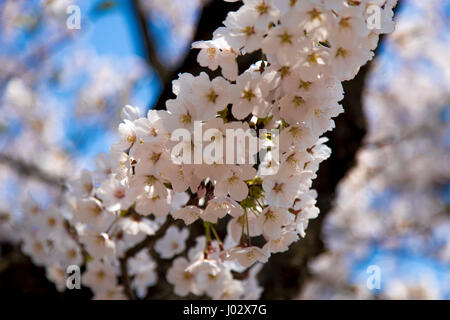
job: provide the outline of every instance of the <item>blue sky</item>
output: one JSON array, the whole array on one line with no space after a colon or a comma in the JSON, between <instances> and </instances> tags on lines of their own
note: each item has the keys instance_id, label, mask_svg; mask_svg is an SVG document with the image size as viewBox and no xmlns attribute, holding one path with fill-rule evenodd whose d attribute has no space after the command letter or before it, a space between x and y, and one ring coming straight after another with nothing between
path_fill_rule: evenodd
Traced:
<instances>
[{"instance_id":1,"label":"blue sky","mask_svg":"<svg viewBox=\"0 0 450 320\"><path fill-rule=\"evenodd\" d=\"M99 56L110 60L115 64L119 65L128 58L134 56L145 58L145 50L140 36L139 27L132 10L130 1L118 0L113 8L102 11L98 10L98 4L103 1L93 1L81 0L79 4L81 9L81 29L72 42L55 55L54 59L62 59L73 52L81 49L93 51ZM83 165L92 166L94 156L100 152L108 152L110 146L115 139L115 135L94 123L89 124L75 121L71 110L65 110L66 116L66 136L71 143L68 147L76 153L81 154L84 159ZM130 104L140 107L143 113L154 102L160 89L158 78L151 71L138 85L135 91ZM71 92L59 92L55 92L60 98L62 103L68 102L64 105L70 105L69 101Z\"/></svg>"}]
</instances>

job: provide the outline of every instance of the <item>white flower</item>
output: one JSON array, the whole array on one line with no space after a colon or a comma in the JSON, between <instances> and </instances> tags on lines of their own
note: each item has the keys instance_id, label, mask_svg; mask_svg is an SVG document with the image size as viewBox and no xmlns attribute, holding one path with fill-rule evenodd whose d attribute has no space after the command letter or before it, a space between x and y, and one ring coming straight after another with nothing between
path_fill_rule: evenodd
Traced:
<instances>
[{"instance_id":1,"label":"white flower","mask_svg":"<svg viewBox=\"0 0 450 320\"><path fill-rule=\"evenodd\" d=\"M131 120L124 119L122 123L119 126L119 130L118 130L121 140L113 145L112 148L119 150L124 151L131 147L137 140L136 129L134 122L130 121Z\"/></svg>"},{"instance_id":2,"label":"white flower","mask_svg":"<svg viewBox=\"0 0 450 320\"><path fill-rule=\"evenodd\" d=\"M194 172L195 167L193 166L181 164L179 165L171 164L166 167L166 169L164 173L165 177L169 180L175 192L183 192L190 188L191 188L191 191L196 192L201 181L201 179L196 176Z\"/></svg>"},{"instance_id":3,"label":"white flower","mask_svg":"<svg viewBox=\"0 0 450 320\"><path fill-rule=\"evenodd\" d=\"M192 84L195 88L196 94L192 96L191 100L193 104L197 105L203 119L211 119L215 117L217 112L224 109L231 101L230 91L231 87L230 83L222 77L217 77L210 81L209 77L204 71L197 77L195 77Z\"/></svg>"},{"instance_id":4,"label":"white flower","mask_svg":"<svg viewBox=\"0 0 450 320\"><path fill-rule=\"evenodd\" d=\"M119 228L125 232L132 235L136 235L142 233L148 235L153 235L159 227L156 222L142 217L136 214L134 214L127 218L121 219L118 224Z\"/></svg>"},{"instance_id":5,"label":"white flower","mask_svg":"<svg viewBox=\"0 0 450 320\"><path fill-rule=\"evenodd\" d=\"M55 285L58 291L61 292L65 291L66 287L66 270L59 265L50 265L52 266L47 266L46 271L46 275L48 279L52 281Z\"/></svg>"},{"instance_id":6,"label":"white flower","mask_svg":"<svg viewBox=\"0 0 450 320\"><path fill-rule=\"evenodd\" d=\"M108 211L113 212L121 210L126 209L130 206L131 200L127 195L127 188L125 180L118 180L113 174L109 179L104 181L96 191L97 196L102 200L103 204Z\"/></svg>"},{"instance_id":7,"label":"white flower","mask_svg":"<svg viewBox=\"0 0 450 320\"><path fill-rule=\"evenodd\" d=\"M99 291L94 290L95 292L95 296L94 294L93 300L126 300L127 298L125 295L123 291L123 287L121 286L116 286L112 288L107 288L103 290Z\"/></svg>"},{"instance_id":8,"label":"white flower","mask_svg":"<svg viewBox=\"0 0 450 320\"><path fill-rule=\"evenodd\" d=\"M240 247L236 247L229 250L229 259L235 259L244 267L249 267L255 263L260 262L264 263L268 261L268 254L258 247L253 246L244 248Z\"/></svg>"},{"instance_id":9,"label":"white flower","mask_svg":"<svg viewBox=\"0 0 450 320\"><path fill-rule=\"evenodd\" d=\"M302 29L298 27L299 23L298 18L296 14L292 14L285 16L286 21L281 25L276 26L270 29L267 37L262 42L262 50L268 55L276 55L278 59L282 59L285 61L290 61L294 62L298 61L298 51L302 46L300 41L305 41Z\"/></svg>"},{"instance_id":10,"label":"white flower","mask_svg":"<svg viewBox=\"0 0 450 320\"><path fill-rule=\"evenodd\" d=\"M136 198L136 205L135 210L140 214L146 216L152 214L156 217L165 217L169 214L170 210L169 197L162 197L152 192L148 192Z\"/></svg>"},{"instance_id":11,"label":"white flower","mask_svg":"<svg viewBox=\"0 0 450 320\"><path fill-rule=\"evenodd\" d=\"M267 207L260 213L257 219L257 223L261 225L260 226L264 235L271 239L279 237L282 231L282 227L290 223L295 219L294 215L290 213L287 209L274 207Z\"/></svg>"},{"instance_id":12,"label":"white flower","mask_svg":"<svg viewBox=\"0 0 450 320\"><path fill-rule=\"evenodd\" d=\"M142 194L150 194L153 196L159 196L163 198L167 197L169 193L168 190L161 180L157 176L150 174L142 174L140 171L138 175L137 171L134 176L130 178L129 183L129 196L133 198L137 198Z\"/></svg>"},{"instance_id":13,"label":"white flower","mask_svg":"<svg viewBox=\"0 0 450 320\"><path fill-rule=\"evenodd\" d=\"M201 66L206 67L214 71L219 67L219 58L220 50L218 41L211 40L209 41L199 41L192 43L192 49L201 49L197 57L197 61Z\"/></svg>"},{"instance_id":14,"label":"white flower","mask_svg":"<svg viewBox=\"0 0 450 320\"><path fill-rule=\"evenodd\" d=\"M216 70L219 66L221 67L223 76L227 79L232 81L236 80L238 73L238 68L236 60L236 54L220 32L226 28L220 28L215 31L213 36L214 40L206 41L197 41L192 44L192 48L200 49L197 59L198 62L201 66L210 68L212 70Z\"/></svg>"},{"instance_id":15,"label":"white flower","mask_svg":"<svg viewBox=\"0 0 450 320\"><path fill-rule=\"evenodd\" d=\"M325 160L329 158L331 154L331 149L324 143L328 141L328 138L324 137L319 139L315 145L310 149L307 151L313 156L313 160L306 164L305 170L310 170L308 171L316 172L318 169L320 163Z\"/></svg>"},{"instance_id":16,"label":"white flower","mask_svg":"<svg viewBox=\"0 0 450 320\"><path fill-rule=\"evenodd\" d=\"M130 275L134 276L132 282L132 286L136 291L138 297L142 299L146 296L147 292L147 288L156 284L157 282L157 274L155 270L157 266L155 262L150 258L148 251L142 251L134 257L133 257L128 260L128 266Z\"/></svg>"},{"instance_id":17,"label":"white flower","mask_svg":"<svg viewBox=\"0 0 450 320\"><path fill-rule=\"evenodd\" d=\"M45 238L37 237L33 237L30 235L26 235L23 239L23 244L22 242L21 250L26 254L30 256L34 264L41 266L45 265L47 260L50 256L49 252L50 250L48 243Z\"/></svg>"},{"instance_id":18,"label":"white flower","mask_svg":"<svg viewBox=\"0 0 450 320\"><path fill-rule=\"evenodd\" d=\"M305 231L308 226L309 219L314 219L319 215L320 211L315 205L316 203L317 192L314 189L299 195L298 199L296 199L294 205L293 210L297 212L296 216L295 223L294 222L296 232L302 237L305 237L306 235Z\"/></svg>"},{"instance_id":19,"label":"white flower","mask_svg":"<svg viewBox=\"0 0 450 320\"><path fill-rule=\"evenodd\" d=\"M82 275L82 283L87 286L94 290L94 292L102 292L108 289L114 289L117 284L116 269L109 263L104 261L98 260L93 260L87 263L87 269Z\"/></svg>"},{"instance_id":20,"label":"white flower","mask_svg":"<svg viewBox=\"0 0 450 320\"><path fill-rule=\"evenodd\" d=\"M196 276L197 285L200 291L204 291L208 295L212 297L216 296L222 292L223 288L227 282L231 281L232 276L229 270L223 268L220 272L215 274L211 273L198 273Z\"/></svg>"},{"instance_id":21,"label":"white flower","mask_svg":"<svg viewBox=\"0 0 450 320\"><path fill-rule=\"evenodd\" d=\"M335 45L330 57L333 57L333 61L329 63L335 71L333 72L340 75L340 79L345 80L352 79L356 75L359 70L360 66L365 64L367 61L371 60L374 55L373 51L367 50L361 50L360 48L361 44L354 38L344 40L342 38L341 41Z\"/></svg>"},{"instance_id":22,"label":"white flower","mask_svg":"<svg viewBox=\"0 0 450 320\"><path fill-rule=\"evenodd\" d=\"M258 12L243 5L238 11L229 13L224 23L224 24L227 29L223 35L234 51L239 52L242 48L246 53L250 53L260 48L263 32L256 28L256 24L258 21Z\"/></svg>"},{"instance_id":23,"label":"white flower","mask_svg":"<svg viewBox=\"0 0 450 320\"><path fill-rule=\"evenodd\" d=\"M95 226L96 225L101 226L105 218L105 215L103 211L102 203L94 197L88 197L90 198L77 199L76 206L74 213L74 220L84 223L89 223Z\"/></svg>"},{"instance_id":24,"label":"white flower","mask_svg":"<svg viewBox=\"0 0 450 320\"><path fill-rule=\"evenodd\" d=\"M263 289L260 285L259 287L259 282L257 278L258 273L259 273L263 266L263 264L259 263L250 268L248 272L248 278L243 281L243 284L246 289L244 295L241 299L248 300L255 300L259 299Z\"/></svg>"},{"instance_id":25,"label":"white flower","mask_svg":"<svg viewBox=\"0 0 450 320\"><path fill-rule=\"evenodd\" d=\"M283 166L281 170L289 170L294 174L296 173L300 173L305 170L305 168L309 162L313 161L313 158L311 154L307 152L301 151L298 150L298 149L294 149L289 151L282 155L282 158Z\"/></svg>"},{"instance_id":26,"label":"white flower","mask_svg":"<svg viewBox=\"0 0 450 320\"><path fill-rule=\"evenodd\" d=\"M229 177L217 182L214 191L214 195L218 197L224 197L229 194L232 199L238 201L242 201L247 197L248 193L248 187L245 181L250 180L255 176L256 171L254 168L247 166L236 166L231 168L232 175Z\"/></svg>"},{"instance_id":27,"label":"white flower","mask_svg":"<svg viewBox=\"0 0 450 320\"><path fill-rule=\"evenodd\" d=\"M280 116L290 124L292 125L301 123L307 120L304 116L305 112L300 112L303 110L308 110L318 103L313 97L305 98L299 94L289 94L280 99Z\"/></svg>"},{"instance_id":28,"label":"white flower","mask_svg":"<svg viewBox=\"0 0 450 320\"><path fill-rule=\"evenodd\" d=\"M174 226L170 226L167 230L164 236L156 242L155 246L155 250L159 253L161 257L165 259L169 259L180 253L184 251L186 247L185 242L189 235L188 229L184 228L181 230Z\"/></svg>"},{"instance_id":29,"label":"white flower","mask_svg":"<svg viewBox=\"0 0 450 320\"><path fill-rule=\"evenodd\" d=\"M83 261L83 256L79 244L70 238L62 240L58 247L55 255L55 259L63 266L74 265L82 265Z\"/></svg>"},{"instance_id":30,"label":"white flower","mask_svg":"<svg viewBox=\"0 0 450 320\"><path fill-rule=\"evenodd\" d=\"M272 238L264 245L263 250L267 252L273 253L284 252L288 250L290 245L294 242L298 240L298 236L296 232L293 231L283 230L278 237L274 238Z\"/></svg>"},{"instance_id":31,"label":"white flower","mask_svg":"<svg viewBox=\"0 0 450 320\"><path fill-rule=\"evenodd\" d=\"M241 297L244 293L246 289L241 281L235 280L231 280L223 284L224 288L223 291L218 295L213 297L213 299L218 300L237 300L241 298Z\"/></svg>"},{"instance_id":32,"label":"white flower","mask_svg":"<svg viewBox=\"0 0 450 320\"><path fill-rule=\"evenodd\" d=\"M50 205L51 206L47 207L43 214L38 221L38 226L43 234L51 234L52 232L56 232L61 230L64 226L63 225L63 218L61 214L58 209L54 206Z\"/></svg>"},{"instance_id":33,"label":"white flower","mask_svg":"<svg viewBox=\"0 0 450 320\"><path fill-rule=\"evenodd\" d=\"M280 136L279 138L281 151L287 151L291 146L295 147L299 149L304 149L312 147L315 141L314 137L311 132L310 128L309 128L301 124L297 124L299 125L294 125L287 127L280 132Z\"/></svg>"},{"instance_id":34,"label":"white flower","mask_svg":"<svg viewBox=\"0 0 450 320\"><path fill-rule=\"evenodd\" d=\"M161 174L170 163L170 155L168 151L161 143L161 141L154 141L150 142L144 142L139 144L130 152L130 156L136 161L135 169L136 175L154 176L157 177Z\"/></svg>"},{"instance_id":35,"label":"white flower","mask_svg":"<svg viewBox=\"0 0 450 320\"><path fill-rule=\"evenodd\" d=\"M80 241L86 246L86 250L90 253L89 254L96 258L100 258L104 257L113 258L116 252L116 247L114 242L109 238L108 234L104 233L98 234L87 234L80 237Z\"/></svg>"},{"instance_id":36,"label":"white flower","mask_svg":"<svg viewBox=\"0 0 450 320\"><path fill-rule=\"evenodd\" d=\"M251 113L258 117L264 118L268 111L269 106L268 102L264 99L267 94L260 85L258 77L250 72L245 72L237 78L235 87L232 89L235 95L233 103L232 112L233 116L239 120L243 119Z\"/></svg>"},{"instance_id":37,"label":"white flower","mask_svg":"<svg viewBox=\"0 0 450 320\"><path fill-rule=\"evenodd\" d=\"M234 217L240 217L243 213L243 209L238 203L231 199L227 198L214 198L208 202L208 204L205 210L200 216L203 220L209 222L216 223L218 219L222 218L226 215L229 214Z\"/></svg>"},{"instance_id":38,"label":"white flower","mask_svg":"<svg viewBox=\"0 0 450 320\"><path fill-rule=\"evenodd\" d=\"M182 297L186 295L191 292L195 294L198 293L198 289L196 288L195 279L194 275L186 269L189 267L189 263L186 259L182 257L177 257L173 262L167 273L167 280L170 284L174 285L174 293Z\"/></svg>"},{"instance_id":39,"label":"white flower","mask_svg":"<svg viewBox=\"0 0 450 320\"><path fill-rule=\"evenodd\" d=\"M195 206L190 205L183 208L173 213L172 214L174 218L179 219L183 219L186 224L188 225L192 223L198 219L202 213L201 209Z\"/></svg>"},{"instance_id":40,"label":"white flower","mask_svg":"<svg viewBox=\"0 0 450 320\"><path fill-rule=\"evenodd\" d=\"M301 191L306 191L311 184L311 180L312 172L305 171L300 174L294 174L286 169L285 170L281 170L275 175L265 177L262 184L265 194L265 199L269 205L277 207L288 208L292 206L297 195Z\"/></svg>"},{"instance_id":41,"label":"white flower","mask_svg":"<svg viewBox=\"0 0 450 320\"><path fill-rule=\"evenodd\" d=\"M191 264L187 270L193 273L195 277L196 281L197 288L202 292L204 292L210 296L213 297L217 295L222 292L225 283L232 279L232 276L229 270L225 268L223 264L218 261L214 259L203 259L203 258Z\"/></svg>"},{"instance_id":42,"label":"white flower","mask_svg":"<svg viewBox=\"0 0 450 320\"><path fill-rule=\"evenodd\" d=\"M257 21L256 19L255 27L259 29L264 31L268 28L270 23L275 23L278 19L279 11L275 5L274 6L273 0L244 0L245 6L249 7L257 12Z\"/></svg>"}]
</instances>

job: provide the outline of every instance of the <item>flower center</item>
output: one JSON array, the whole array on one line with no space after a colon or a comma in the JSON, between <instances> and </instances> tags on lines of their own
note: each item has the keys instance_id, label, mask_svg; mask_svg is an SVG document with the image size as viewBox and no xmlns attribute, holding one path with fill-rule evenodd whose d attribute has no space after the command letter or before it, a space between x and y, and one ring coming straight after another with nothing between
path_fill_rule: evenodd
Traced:
<instances>
[{"instance_id":1,"label":"flower center","mask_svg":"<svg viewBox=\"0 0 450 320\"><path fill-rule=\"evenodd\" d=\"M253 26L246 26L242 31L247 37L251 36L251 35L255 34L255 31Z\"/></svg>"},{"instance_id":2,"label":"flower center","mask_svg":"<svg viewBox=\"0 0 450 320\"><path fill-rule=\"evenodd\" d=\"M336 52L336 55L334 56L339 57L345 58L347 56L348 52L348 51L341 47L339 47Z\"/></svg>"},{"instance_id":3,"label":"flower center","mask_svg":"<svg viewBox=\"0 0 450 320\"><path fill-rule=\"evenodd\" d=\"M307 56L309 57L307 58L308 62L313 63L319 64L318 63L318 59L320 58L319 54L315 53L313 53Z\"/></svg>"},{"instance_id":4,"label":"flower center","mask_svg":"<svg viewBox=\"0 0 450 320\"><path fill-rule=\"evenodd\" d=\"M192 118L190 114L188 112L187 114L183 114L181 117L181 122L184 124L188 124L192 122Z\"/></svg>"},{"instance_id":5,"label":"flower center","mask_svg":"<svg viewBox=\"0 0 450 320\"><path fill-rule=\"evenodd\" d=\"M281 77L282 78L284 78L290 75L291 74L290 67L288 66L282 66L279 71L280 71Z\"/></svg>"},{"instance_id":6,"label":"flower center","mask_svg":"<svg viewBox=\"0 0 450 320\"><path fill-rule=\"evenodd\" d=\"M343 17L339 22L339 26L343 28L350 28L351 24L350 23L350 17Z\"/></svg>"},{"instance_id":7,"label":"flower center","mask_svg":"<svg viewBox=\"0 0 450 320\"><path fill-rule=\"evenodd\" d=\"M150 158L150 159L153 163L154 164L159 161L160 157L161 157L161 153L153 153L151 157Z\"/></svg>"},{"instance_id":8,"label":"flower center","mask_svg":"<svg viewBox=\"0 0 450 320\"><path fill-rule=\"evenodd\" d=\"M208 94L206 94L207 101L208 100L210 102L215 103L218 96L218 94L216 94L216 93L212 88Z\"/></svg>"},{"instance_id":9,"label":"flower center","mask_svg":"<svg viewBox=\"0 0 450 320\"><path fill-rule=\"evenodd\" d=\"M114 194L115 198L120 199L124 198L125 196L125 190L123 189L119 189L115 191Z\"/></svg>"},{"instance_id":10,"label":"flower center","mask_svg":"<svg viewBox=\"0 0 450 320\"><path fill-rule=\"evenodd\" d=\"M302 136L302 129L298 127L291 127L289 131L293 138L297 138Z\"/></svg>"},{"instance_id":11,"label":"flower center","mask_svg":"<svg viewBox=\"0 0 450 320\"><path fill-rule=\"evenodd\" d=\"M100 280L104 279L106 275L104 271L103 270L99 270L96 274L96 277Z\"/></svg>"},{"instance_id":12,"label":"flower center","mask_svg":"<svg viewBox=\"0 0 450 320\"><path fill-rule=\"evenodd\" d=\"M275 183L274 187L273 188L274 191L278 193L283 191L283 187L284 183Z\"/></svg>"},{"instance_id":13,"label":"flower center","mask_svg":"<svg viewBox=\"0 0 450 320\"><path fill-rule=\"evenodd\" d=\"M292 100L292 101L295 105L296 106L298 107L306 102L304 100L303 98L299 96L295 96Z\"/></svg>"},{"instance_id":14,"label":"flower center","mask_svg":"<svg viewBox=\"0 0 450 320\"><path fill-rule=\"evenodd\" d=\"M277 36L280 38L280 43L283 44L288 44L292 45L293 44L292 39L292 35L288 33L285 30L285 32Z\"/></svg>"},{"instance_id":15,"label":"flower center","mask_svg":"<svg viewBox=\"0 0 450 320\"><path fill-rule=\"evenodd\" d=\"M212 47L208 48L207 47L206 51L210 59L211 59L215 58L216 54L216 48Z\"/></svg>"},{"instance_id":16,"label":"flower center","mask_svg":"<svg viewBox=\"0 0 450 320\"><path fill-rule=\"evenodd\" d=\"M49 217L47 220L47 222L50 227L54 227L56 224L56 219L52 217Z\"/></svg>"},{"instance_id":17,"label":"flower center","mask_svg":"<svg viewBox=\"0 0 450 320\"><path fill-rule=\"evenodd\" d=\"M259 15L263 15L268 13L269 6L263 1L264 2L262 2L257 6L256 7L257 12L258 10Z\"/></svg>"},{"instance_id":18,"label":"flower center","mask_svg":"<svg viewBox=\"0 0 450 320\"><path fill-rule=\"evenodd\" d=\"M318 19L320 21L322 20L321 16L321 12L319 11L315 8L313 9L309 11L308 12L309 16L310 14L310 21L315 21L313 20Z\"/></svg>"},{"instance_id":19,"label":"flower center","mask_svg":"<svg viewBox=\"0 0 450 320\"><path fill-rule=\"evenodd\" d=\"M310 87L312 83L310 81L306 81L300 80L299 89L301 89L308 90Z\"/></svg>"},{"instance_id":20,"label":"flower center","mask_svg":"<svg viewBox=\"0 0 450 320\"><path fill-rule=\"evenodd\" d=\"M243 92L242 99L244 99L248 101L248 102L252 102L251 101L255 96L256 98L256 96L251 89L245 89Z\"/></svg>"}]
</instances>

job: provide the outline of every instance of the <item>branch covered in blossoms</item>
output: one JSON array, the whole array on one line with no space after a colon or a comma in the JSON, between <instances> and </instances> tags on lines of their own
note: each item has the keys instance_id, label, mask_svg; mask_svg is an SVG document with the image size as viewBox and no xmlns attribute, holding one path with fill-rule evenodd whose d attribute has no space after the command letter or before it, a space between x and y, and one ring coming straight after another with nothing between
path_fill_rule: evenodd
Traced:
<instances>
[{"instance_id":1,"label":"branch covered in blossoms","mask_svg":"<svg viewBox=\"0 0 450 320\"><path fill-rule=\"evenodd\" d=\"M166 101L166 110L151 110L142 118L137 107L125 106L118 130L120 138L111 148L110 154L97 157L95 172L84 170L79 178L71 183L68 199L72 214L63 221L50 214L38 232L44 234L63 223L71 225L87 255L83 283L92 289L96 298L147 297L147 288L156 285L159 275L154 253L162 260L172 261L165 276L177 296L204 295L214 299L257 299L262 292L255 275L274 253L287 251L291 244L305 237L309 221L320 215L316 204L317 192L310 187L320 165L331 153L322 134L334 128L333 118L344 111L339 102L343 97L342 81L352 79L362 65L372 58L380 34L393 31L392 9L396 1L245 0L237 11L229 12L221 27L215 31L211 40L193 42L192 48L199 50L197 62L203 67L220 71L221 75L211 79L205 71L197 75L183 73L171 84L176 98ZM240 74L236 58L261 51L261 56L246 70ZM46 264L46 244L36 246L29 244L27 250L39 264ZM197 237L192 247L185 246L191 230L198 227L204 228L204 235ZM369 23L374 6L381 22L376 28ZM57 233L54 243L64 241L64 234ZM171 218L185 225L170 224ZM64 267L68 260L61 260L59 267Z\"/></svg>"}]
</instances>

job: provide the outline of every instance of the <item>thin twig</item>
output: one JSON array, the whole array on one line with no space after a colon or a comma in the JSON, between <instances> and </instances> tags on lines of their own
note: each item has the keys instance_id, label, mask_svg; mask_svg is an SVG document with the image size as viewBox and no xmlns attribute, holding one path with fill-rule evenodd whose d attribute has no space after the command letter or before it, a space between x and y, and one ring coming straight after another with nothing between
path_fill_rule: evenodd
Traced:
<instances>
[{"instance_id":1,"label":"thin twig","mask_svg":"<svg viewBox=\"0 0 450 320\"><path fill-rule=\"evenodd\" d=\"M52 175L45 172L35 165L30 163L28 163L21 159L15 158L11 156L6 154L0 153L0 163L8 166L22 176L31 177L35 178L45 183L64 190L66 189L64 178Z\"/></svg>"},{"instance_id":2,"label":"thin twig","mask_svg":"<svg viewBox=\"0 0 450 320\"><path fill-rule=\"evenodd\" d=\"M147 20L146 15L140 4L139 0L132 0L131 2L134 9L135 14L136 14L142 36L146 51L146 58L148 63L156 72L160 78L162 83L166 83L166 78L171 75L171 71L167 68L158 55L156 46L150 33Z\"/></svg>"}]
</instances>

